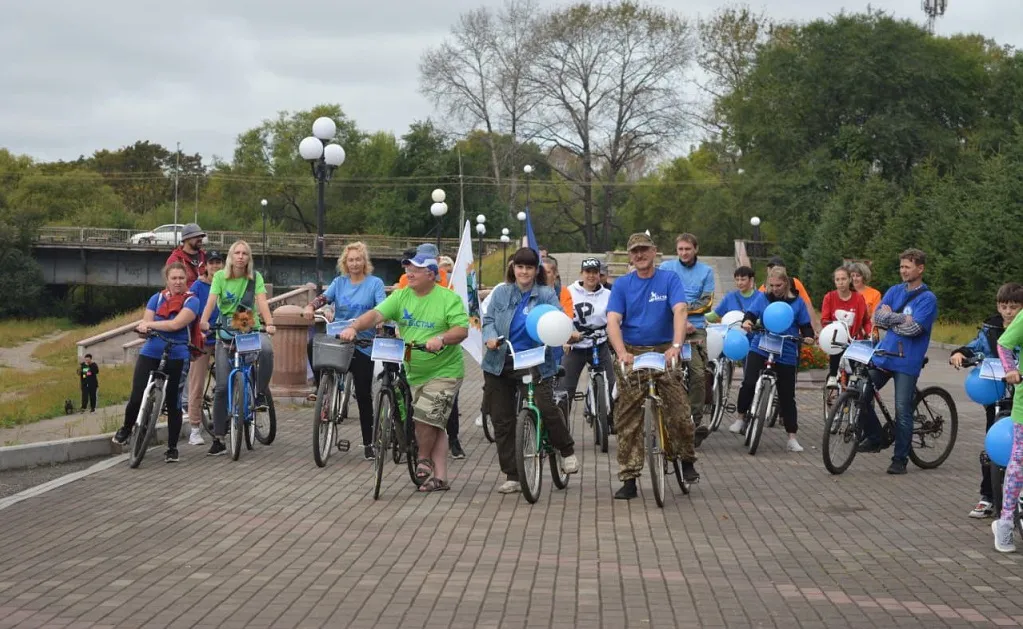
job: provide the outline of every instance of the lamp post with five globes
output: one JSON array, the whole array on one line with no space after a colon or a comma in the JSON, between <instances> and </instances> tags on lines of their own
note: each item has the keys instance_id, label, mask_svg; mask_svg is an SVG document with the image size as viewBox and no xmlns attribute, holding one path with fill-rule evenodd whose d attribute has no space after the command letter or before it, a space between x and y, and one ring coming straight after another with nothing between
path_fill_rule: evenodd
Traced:
<instances>
[{"instance_id":1,"label":"lamp post with five globes","mask_svg":"<svg viewBox=\"0 0 1023 629\"><path fill-rule=\"evenodd\" d=\"M433 203L430 209L431 214L437 219L437 242L436 242L438 253L440 254L442 226L442 221L448 210L448 206L445 202L446 194L444 190L439 188L433 190L431 196Z\"/></svg>"},{"instance_id":2,"label":"lamp post with five globes","mask_svg":"<svg viewBox=\"0 0 1023 629\"><path fill-rule=\"evenodd\" d=\"M327 117L318 117L312 125L313 135L305 138L299 143L299 152L303 159L309 161L313 175L317 183L317 228L316 251L316 270L318 290L323 291L323 261L325 210L325 185L331 178L335 169L345 162L345 151L340 145L332 142L337 130L335 122Z\"/></svg>"}]
</instances>

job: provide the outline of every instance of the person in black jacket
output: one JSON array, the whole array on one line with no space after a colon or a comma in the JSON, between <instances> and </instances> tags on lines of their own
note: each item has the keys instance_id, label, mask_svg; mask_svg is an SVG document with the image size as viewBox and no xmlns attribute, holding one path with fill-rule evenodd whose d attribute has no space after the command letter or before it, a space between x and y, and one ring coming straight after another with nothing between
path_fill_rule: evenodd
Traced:
<instances>
[{"instance_id":1,"label":"person in black jacket","mask_svg":"<svg viewBox=\"0 0 1023 629\"><path fill-rule=\"evenodd\" d=\"M93 361L91 353L84 356L84 361L80 364L78 373L80 377L81 399L81 412L85 412L87 406L90 406L91 412L95 412L97 403L98 381L99 366Z\"/></svg>"},{"instance_id":2,"label":"person in black jacket","mask_svg":"<svg viewBox=\"0 0 1023 629\"><path fill-rule=\"evenodd\" d=\"M997 358L997 340L1012 321L1023 308L1023 284L1011 282L1000 286L996 296L998 313L985 320L975 339L968 344L958 348L952 352L949 362L956 368L960 368L965 360L980 354L987 358ZM980 488L980 500L968 515L972 518L986 518L996 515L994 507L994 491L992 486L991 469L982 456L981 466L982 478ZM985 406L986 424L985 430L989 430L995 421L995 404Z\"/></svg>"}]
</instances>

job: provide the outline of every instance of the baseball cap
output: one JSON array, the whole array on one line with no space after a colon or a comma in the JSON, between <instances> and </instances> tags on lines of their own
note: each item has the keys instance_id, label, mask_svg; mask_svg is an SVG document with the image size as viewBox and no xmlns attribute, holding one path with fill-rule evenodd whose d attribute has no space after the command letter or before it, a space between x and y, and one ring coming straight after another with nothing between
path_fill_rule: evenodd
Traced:
<instances>
[{"instance_id":1,"label":"baseball cap","mask_svg":"<svg viewBox=\"0 0 1023 629\"><path fill-rule=\"evenodd\" d=\"M644 233L634 233L629 238L627 245L627 250L631 252L632 250L638 248L647 247L651 248L656 246L648 234Z\"/></svg>"},{"instance_id":2,"label":"baseball cap","mask_svg":"<svg viewBox=\"0 0 1023 629\"><path fill-rule=\"evenodd\" d=\"M214 250L207 253L207 261L213 261L215 260L224 261L224 256L218 251Z\"/></svg>"},{"instance_id":3,"label":"baseball cap","mask_svg":"<svg viewBox=\"0 0 1023 629\"><path fill-rule=\"evenodd\" d=\"M581 270L591 270L595 269L599 271L601 267L601 263L598 259L590 257L585 259L581 261Z\"/></svg>"},{"instance_id":4,"label":"baseball cap","mask_svg":"<svg viewBox=\"0 0 1023 629\"><path fill-rule=\"evenodd\" d=\"M412 266L429 269L435 273L439 273L439 269L437 259L434 257L428 257L418 252L414 257L401 260L402 266Z\"/></svg>"},{"instance_id":5,"label":"baseball cap","mask_svg":"<svg viewBox=\"0 0 1023 629\"><path fill-rule=\"evenodd\" d=\"M784 262L780 256L775 256L770 258L767 264L767 268L771 268L776 266L785 267Z\"/></svg>"},{"instance_id":6,"label":"baseball cap","mask_svg":"<svg viewBox=\"0 0 1023 629\"><path fill-rule=\"evenodd\" d=\"M416 249L416 256L423 255L427 257L436 259L439 258L439 252L437 246L432 243L422 243Z\"/></svg>"}]
</instances>

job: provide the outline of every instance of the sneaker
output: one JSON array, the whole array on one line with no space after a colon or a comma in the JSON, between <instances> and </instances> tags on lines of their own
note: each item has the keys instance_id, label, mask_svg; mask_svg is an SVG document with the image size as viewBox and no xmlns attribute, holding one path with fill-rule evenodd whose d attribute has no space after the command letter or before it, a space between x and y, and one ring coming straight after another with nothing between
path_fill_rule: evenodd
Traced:
<instances>
[{"instance_id":1,"label":"sneaker","mask_svg":"<svg viewBox=\"0 0 1023 629\"><path fill-rule=\"evenodd\" d=\"M166 451L165 456L165 463L175 463L179 461L179 456L177 448L171 448Z\"/></svg>"},{"instance_id":2,"label":"sneaker","mask_svg":"<svg viewBox=\"0 0 1023 629\"><path fill-rule=\"evenodd\" d=\"M474 425L477 427L482 427L483 425L483 417L482 415L478 415L474 421Z\"/></svg>"},{"instance_id":3,"label":"sneaker","mask_svg":"<svg viewBox=\"0 0 1023 629\"><path fill-rule=\"evenodd\" d=\"M743 419L736 419L729 427L729 432L736 434L741 434L745 429L745 423Z\"/></svg>"},{"instance_id":4,"label":"sneaker","mask_svg":"<svg viewBox=\"0 0 1023 629\"><path fill-rule=\"evenodd\" d=\"M622 486L614 495L614 499L623 500L630 500L636 498L638 495L636 480L634 479L629 479L624 482Z\"/></svg>"},{"instance_id":5,"label":"sneaker","mask_svg":"<svg viewBox=\"0 0 1023 629\"><path fill-rule=\"evenodd\" d=\"M265 393L259 393L256 397L256 411L268 411L268 405Z\"/></svg>"},{"instance_id":6,"label":"sneaker","mask_svg":"<svg viewBox=\"0 0 1023 629\"><path fill-rule=\"evenodd\" d=\"M131 431L123 427L119 428L112 439L113 443L117 444L122 446L127 444L129 440L131 435Z\"/></svg>"},{"instance_id":7,"label":"sneaker","mask_svg":"<svg viewBox=\"0 0 1023 629\"><path fill-rule=\"evenodd\" d=\"M368 461L372 461L376 459L374 450L373 446L364 444L364 458Z\"/></svg>"},{"instance_id":8,"label":"sneaker","mask_svg":"<svg viewBox=\"0 0 1023 629\"><path fill-rule=\"evenodd\" d=\"M838 381L837 376L829 376L826 381L825 388L832 389L838 389Z\"/></svg>"},{"instance_id":9,"label":"sneaker","mask_svg":"<svg viewBox=\"0 0 1023 629\"><path fill-rule=\"evenodd\" d=\"M563 458L562 470L567 474L575 474L579 472L580 467L578 458L573 454Z\"/></svg>"},{"instance_id":10,"label":"sneaker","mask_svg":"<svg viewBox=\"0 0 1023 629\"><path fill-rule=\"evenodd\" d=\"M224 443L218 438L214 438L211 447L208 451L207 456L218 456L226 454L227 449Z\"/></svg>"},{"instance_id":11,"label":"sneaker","mask_svg":"<svg viewBox=\"0 0 1023 629\"><path fill-rule=\"evenodd\" d=\"M450 440L449 447L452 458L457 460L464 459L466 456L464 451L458 439Z\"/></svg>"},{"instance_id":12,"label":"sneaker","mask_svg":"<svg viewBox=\"0 0 1023 629\"><path fill-rule=\"evenodd\" d=\"M981 499L978 503L968 515L969 518L982 519L994 516L994 507L992 502Z\"/></svg>"},{"instance_id":13,"label":"sneaker","mask_svg":"<svg viewBox=\"0 0 1023 629\"><path fill-rule=\"evenodd\" d=\"M700 424L696 426L695 432L694 443L694 447L699 447L705 438L710 435L710 430L708 426Z\"/></svg>"},{"instance_id":14,"label":"sneaker","mask_svg":"<svg viewBox=\"0 0 1023 629\"><path fill-rule=\"evenodd\" d=\"M1012 521L1007 521L999 518L992 522L991 526L994 536L994 547L998 552L1007 553L1015 552L1015 547Z\"/></svg>"},{"instance_id":15,"label":"sneaker","mask_svg":"<svg viewBox=\"0 0 1023 629\"><path fill-rule=\"evenodd\" d=\"M508 480L499 487L497 491L500 493L505 494L517 493L521 491L521 487L519 482L517 481Z\"/></svg>"},{"instance_id":16,"label":"sneaker","mask_svg":"<svg viewBox=\"0 0 1023 629\"><path fill-rule=\"evenodd\" d=\"M800 445L795 437L788 438L786 449L787 451L796 453L804 451L804 448Z\"/></svg>"},{"instance_id":17,"label":"sneaker","mask_svg":"<svg viewBox=\"0 0 1023 629\"><path fill-rule=\"evenodd\" d=\"M887 474L894 475L901 475L907 473L907 463L904 461L893 459L890 466L887 470Z\"/></svg>"},{"instance_id":18,"label":"sneaker","mask_svg":"<svg viewBox=\"0 0 1023 629\"><path fill-rule=\"evenodd\" d=\"M188 442L189 445L198 446L206 445L199 427L192 427Z\"/></svg>"},{"instance_id":19,"label":"sneaker","mask_svg":"<svg viewBox=\"0 0 1023 629\"><path fill-rule=\"evenodd\" d=\"M693 462L686 461L682 461L681 464L683 480L686 482L691 483L698 482L700 479L700 475L697 471Z\"/></svg>"}]
</instances>

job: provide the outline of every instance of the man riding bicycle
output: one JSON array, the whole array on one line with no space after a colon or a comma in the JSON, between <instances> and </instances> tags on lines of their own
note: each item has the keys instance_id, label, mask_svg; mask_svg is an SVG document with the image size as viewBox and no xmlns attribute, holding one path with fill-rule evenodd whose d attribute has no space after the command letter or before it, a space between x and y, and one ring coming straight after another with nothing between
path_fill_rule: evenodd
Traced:
<instances>
[{"instance_id":1,"label":"man riding bicycle","mask_svg":"<svg viewBox=\"0 0 1023 629\"><path fill-rule=\"evenodd\" d=\"M669 364L679 358L687 324L687 299L681 281L676 274L655 268L656 246L647 234L637 233L630 237L627 246L633 271L615 281L608 305L608 336L621 364L618 368L618 386L619 396L616 406L616 429L618 444L619 478L624 484L615 494L615 499L631 499L637 496L636 479L642 471L644 458L644 435L643 404L648 387L628 375L623 367L633 364L634 356L647 352L661 352ZM667 437L666 452L668 459L680 457L684 480L694 482L700 479L695 467L694 430L688 397L678 378L664 373L657 376L657 387L662 400Z\"/></svg>"},{"instance_id":2,"label":"man riding bicycle","mask_svg":"<svg viewBox=\"0 0 1023 629\"><path fill-rule=\"evenodd\" d=\"M909 249L900 254L900 275L904 283L890 287L873 316L873 326L889 330L877 347L885 353L874 357L870 371L871 383L875 389L880 389L892 378L895 383L895 407L897 422L894 453L887 474L905 474L912 440L914 400L917 382L926 356L932 327L937 317L938 309L936 297L922 280L926 257L919 249ZM858 445L858 452L880 452L881 427L871 400L863 415L864 438Z\"/></svg>"},{"instance_id":3,"label":"man riding bicycle","mask_svg":"<svg viewBox=\"0 0 1023 629\"><path fill-rule=\"evenodd\" d=\"M406 364L407 379L412 391L416 438L421 457L417 464L417 474L421 472L427 478L419 490L425 492L450 490L446 468L448 449L445 427L464 375L464 366L460 343L468 336L468 317L461 299L455 292L436 285L439 274L438 260L419 252L413 258L402 260L409 286L396 290L384 301L358 318L340 334L341 341L352 342L360 331L371 329L386 320L396 321L402 339L407 343L425 344L425 352L413 352Z\"/></svg>"}]
</instances>

